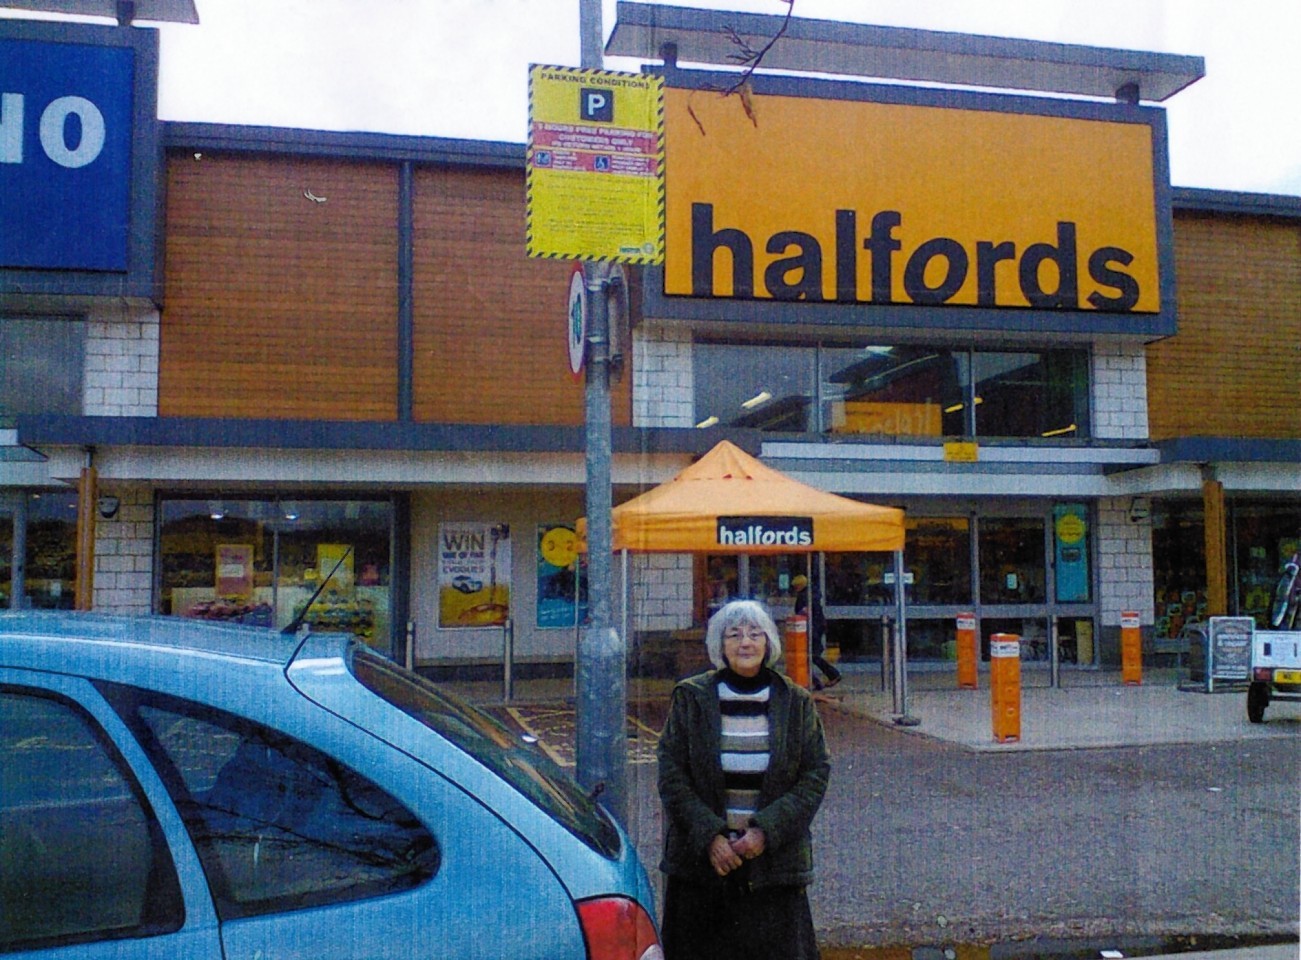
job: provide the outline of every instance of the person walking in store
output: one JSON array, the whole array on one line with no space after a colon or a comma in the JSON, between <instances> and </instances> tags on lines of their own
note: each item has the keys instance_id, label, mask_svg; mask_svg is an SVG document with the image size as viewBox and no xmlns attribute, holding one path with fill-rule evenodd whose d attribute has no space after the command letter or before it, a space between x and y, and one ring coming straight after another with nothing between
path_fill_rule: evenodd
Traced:
<instances>
[{"instance_id":1,"label":"person walking in store","mask_svg":"<svg viewBox=\"0 0 1301 960\"><path fill-rule=\"evenodd\" d=\"M794 577L791 582L792 587L796 592L794 614L808 616L808 636L814 666L825 679L820 681L815 672L812 676L814 690L832 687L839 683L842 678L840 671L825 658L825 620L820 596L810 602L812 590L807 577L802 574Z\"/></svg>"},{"instance_id":2,"label":"person walking in store","mask_svg":"<svg viewBox=\"0 0 1301 960\"><path fill-rule=\"evenodd\" d=\"M819 956L806 889L813 875L810 825L827 789L830 767L823 729L810 693L771 668L781 655L780 637L771 616L758 601L738 600L724 605L708 622L705 645L715 669L680 681L673 690L668 716L657 748L659 792L665 813L662 869L666 876L662 939L665 960L815 960Z\"/></svg>"}]
</instances>

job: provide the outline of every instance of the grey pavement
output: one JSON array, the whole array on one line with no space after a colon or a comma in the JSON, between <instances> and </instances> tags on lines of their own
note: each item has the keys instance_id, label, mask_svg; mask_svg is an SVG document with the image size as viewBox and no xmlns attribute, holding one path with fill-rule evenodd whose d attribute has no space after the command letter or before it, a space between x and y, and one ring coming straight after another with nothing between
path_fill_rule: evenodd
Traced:
<instances>
[{"instance_id":1,"label":"grey pavement","mask_svg":"<svg viewBox=\"0 0 1301 960\"><path fill-rule=\"evenodd\" d=\"M957 690L953 672L924 672L910 678L905 714L897 709L893 693L882 691L878 674L846 671L843 683L821 696L824 702L912 733L984 751L1047 750L1241 741L1301 735L1301 703L1273 703L1266 711L1264 724L1252 724L1247 720L1244 688L1221 685L1212 693L1192 688L1182 671L1170 668L1145 671L1140 685L1122 685L1118 671L1063 670L1060 687L1050 687L1047 670L1024 670L1020 702L1020 736L1015 742L995 742L988 674L980 674L978 690ZM914 721L916 725L902 725L900 716Z\"/></svg>"}]
</instances>

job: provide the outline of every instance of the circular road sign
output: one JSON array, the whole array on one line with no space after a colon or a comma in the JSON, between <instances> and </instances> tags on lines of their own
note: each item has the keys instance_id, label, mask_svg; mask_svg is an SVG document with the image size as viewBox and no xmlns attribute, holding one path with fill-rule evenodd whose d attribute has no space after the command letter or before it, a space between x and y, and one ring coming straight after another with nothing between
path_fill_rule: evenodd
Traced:
<instances>
[{"instance_id":1,"label":"circular road sign","mask_svg":"<svg viewBox=\"0 0 1301 960\"><path fill-rule=\"evenodd\" d=\"M583 369L588 321L588 303L586 286L582 264L575 264L571 273L566 314L566 330L570 371L574 376L578 376Z\"/></svg>"}]
</instances>

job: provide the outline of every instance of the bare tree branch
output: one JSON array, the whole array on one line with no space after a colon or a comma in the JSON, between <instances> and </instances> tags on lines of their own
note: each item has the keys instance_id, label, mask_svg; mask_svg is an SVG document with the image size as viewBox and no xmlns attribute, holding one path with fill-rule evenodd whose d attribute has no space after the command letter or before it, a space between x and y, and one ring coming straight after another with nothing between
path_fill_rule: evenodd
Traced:
<instances>
[{"instance_id":1,"label":"bare tree branch","mask_svg":"<svg viewBox=\"0 0 1301 960\"><path fill-rule=\"evenodd\" d=\"M756 50L732 27L723 27L723 33L737 49L728 59L746 66L735 82L726 88L713 88L724 97L737 95L741 102L743 110L753 125L757 127L757 119L754 109L751 77L775 44L788 30L794 11L795 0L780 0L788 6L780 28L760 49ZM702 135L706 135L705 127L689 102L694 92L688 98L687 111Z\"/></svg>"}]
</instances>

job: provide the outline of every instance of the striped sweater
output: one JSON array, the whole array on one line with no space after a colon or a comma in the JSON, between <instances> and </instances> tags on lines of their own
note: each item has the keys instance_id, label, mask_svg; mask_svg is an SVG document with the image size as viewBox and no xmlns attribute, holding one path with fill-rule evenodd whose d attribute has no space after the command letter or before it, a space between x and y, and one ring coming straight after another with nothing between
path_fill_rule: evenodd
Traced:
<instances>
[{"instance_id":1,"label":"striped sweater","mask_svg":"<svg viewBox=\"0 0 1301 960\"><path fill-rule=\"evenodd\" d=\"M727 827L730 833L738 835L747 829L756 810L760 789L769 760L769 680L766 669L753 678L744 678L727 669L718 685L721 717L721 735L720 758L724 779Z\"/></svg>"}]
</instances>

